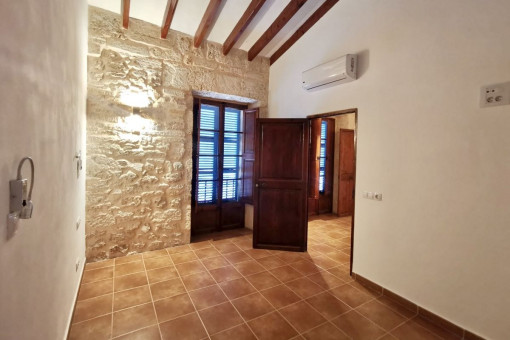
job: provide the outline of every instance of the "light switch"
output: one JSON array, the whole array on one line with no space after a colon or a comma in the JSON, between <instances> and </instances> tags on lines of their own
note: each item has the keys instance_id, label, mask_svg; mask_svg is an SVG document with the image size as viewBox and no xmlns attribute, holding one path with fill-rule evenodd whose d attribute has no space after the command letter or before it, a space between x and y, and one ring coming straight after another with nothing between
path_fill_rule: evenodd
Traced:
<instances>
[{"instance_id":1,"label":"light switch","mask_svg":"<svg viewBox=\"0 0 510 340\"><path fill-rule=\"evenodd\" d=\"M364 191L362 195L363 197L364 198L373 200L377 200L382 201L382 193L372 192L368 192Z\"/></svg>"}]
</instances>

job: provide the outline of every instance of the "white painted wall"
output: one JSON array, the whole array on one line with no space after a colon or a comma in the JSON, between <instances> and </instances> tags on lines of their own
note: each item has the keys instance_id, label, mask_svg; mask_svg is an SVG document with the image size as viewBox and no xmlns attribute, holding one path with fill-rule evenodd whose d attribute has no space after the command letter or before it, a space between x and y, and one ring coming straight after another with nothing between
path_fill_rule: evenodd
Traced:
<instances>
[{"instance_id":1,"label":"white painted wall","mask_svg":"<svg viewBox=\"0 0 510 340\"><path fill-rule=\"evenodd\" d=\"M355 228L354 271L465 328L490 339L510 339L510 289L510 245L510 106L487 109L479 109L479 86L510 80L510 2L506 0L481 1L477 0L342 0L296 44L271 67L269 117L297 117L355 107L359 108L358 125L358 161ZM300 88L301 71L347 53L360 53L360 79L354 82L307 93ZM384 194L383 202L361 199L362 191L378 191Z\"/></svg>"},{"instance_id":2,"label":"white painted wall","mask_svg":"<svg viewBox=\"0 0 510 340\"><path fill-rule=\"evenodd\" d=\"M86 63L87 35L87 5L85 0L70 1L66 0L40 1L19 0L0 2L0 101L1 105L0 136L0 339L65 339L84 261L84 224L76 231L75 226L78 216L84 222L84 170L78 179L74 157L76 151L85 149ZM34 210L32 219L21 221L15 237L6 240L6 223L9 206L9 180L15 178L18 162L25 156L32 156L35 162L35 185L33 194ZM79 271L75 271L76 258L82 259Z\"/></svg>"}]
</instances>

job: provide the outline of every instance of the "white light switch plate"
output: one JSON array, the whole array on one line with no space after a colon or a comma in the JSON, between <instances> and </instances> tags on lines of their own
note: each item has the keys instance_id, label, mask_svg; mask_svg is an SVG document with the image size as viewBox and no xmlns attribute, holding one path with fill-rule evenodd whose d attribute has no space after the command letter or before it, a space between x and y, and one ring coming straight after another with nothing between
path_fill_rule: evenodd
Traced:
<instances>
[{"instance_id":1,"label":"white light switch plate","mask_svg":"<svg viewBox=\"0 0 510 340\"><path fill-rule=\"evenodd\" d=\"M481 94L480 107L484 108L489 107L505 105L510 105L510 82L505 83L495 84L494 85L484 86L481 89Z\"/></svg>"},{"instance_id":2,"label":"white light switch plate","mask_svg":"<svg viewBox=\"0 0 510 340\"><path fill-rule=\"evenodd\" d=\"M367 191L363 192L362 197L368 199L382 201L382 193L372 192L365 192Z\"/></svg>"}]
</instances>

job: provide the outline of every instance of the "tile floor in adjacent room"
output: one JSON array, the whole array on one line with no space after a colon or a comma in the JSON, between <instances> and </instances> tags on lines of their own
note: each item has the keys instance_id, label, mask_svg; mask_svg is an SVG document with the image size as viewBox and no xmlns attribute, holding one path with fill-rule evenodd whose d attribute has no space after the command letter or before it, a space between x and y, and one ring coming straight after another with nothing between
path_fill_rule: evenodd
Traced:
<instances>
[{"instance_id":1,"label":"tile floor in adjacent room","mask_svg":"<svg viewBox=\"0 0 510 340\"><path fill-rule=\"evenodd\" d=\"M439 339L452 337L391 300L367 289L352 280L349 274L350 248L350 217L341 218L331 215L322 215L309 222L308 252L301 253L252 249L251 231L244 229L204 236L197 242L186 245L93 263L86 264L69 339L138 339L142 340L163 339L262 339L416 339Z\"/></svg>"}]
</instances>

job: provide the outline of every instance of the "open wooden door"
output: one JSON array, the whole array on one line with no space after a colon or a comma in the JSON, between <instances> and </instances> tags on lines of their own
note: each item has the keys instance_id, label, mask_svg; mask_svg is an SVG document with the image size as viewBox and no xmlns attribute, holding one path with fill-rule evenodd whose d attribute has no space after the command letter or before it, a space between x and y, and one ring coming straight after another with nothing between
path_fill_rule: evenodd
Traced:
<instances>
[{"instance_id":1,"label":"open wooden door","mask_svg":"<svg viewBox=\"0 0 510 340\"><path fill-rule=\"evenodd\" d=\"M255 166L254 221L253 248L275 249L295 251L307 251L307 189L309 128L307 119L258 119L256 125Z\"/></svg>"},{"instance_id":2,"label":"open wooden door","mask_svg":"<svg viewBox=\"0 0 510 340\"><path fill-rule=\"evenodd\" d=\"M355 169L354 146L354 130L344 129L340 129L340 133L339 137L340 141L339 174L338 189L338 205L337 212L338 216L349 216L353 214L354 204L354 181Z\"/></svg>"}]
</instances>

